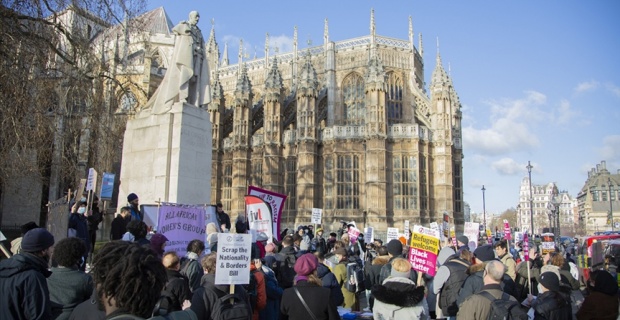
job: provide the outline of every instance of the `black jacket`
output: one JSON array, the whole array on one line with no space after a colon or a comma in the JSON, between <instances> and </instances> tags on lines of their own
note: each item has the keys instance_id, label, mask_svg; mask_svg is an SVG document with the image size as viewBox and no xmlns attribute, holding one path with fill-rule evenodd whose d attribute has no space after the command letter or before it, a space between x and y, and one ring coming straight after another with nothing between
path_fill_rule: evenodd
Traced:
<instances>
[{"instance_id":1,"label":"black jacket","mask_svg":"<svg viewBox=\"0 0 620 320\"><path fill-rule=\"evenodd\" d=\"M449 316L456 316L458 311L457 300L459 293L459 291L467 277L467 271L470 265L468 262L461 259L457 256L453 256L447 260L444 265L448 268L450 275L441 288L439 299L439 305L441 308L444 315Z\"/></svg>"},{"instance_id":2,"label":"black jacket","mask_svg":"<svg viewBox=\"0 0 620 320\"><path fill-rule=\"evenodd\" d=\"M88 223L87 219L83 214L75 213L71 213L69 220L68 227L76 230L76 237L84 241L87 249L87 253L91 249L90 238L88 230Z\"/></svg>"},{"instance_id":3,"label":"black jacket","mask_svg":"<svg viewBox=\"0 0 620 320\"><path fill-rule=\"evenodd\" d=\"M0 261L0 319L52 319L52 314L51 305L46 278L50 276L51 272L47 269L47 263L44 259L29 253L24 253L13 256L12 258Z\"/></svg>"},{"instance_id":4,"label":"black jacket","mask_svg":"<svg viewBox=\"0 0 620 320\"><path fill-rule=\"evenodd\" d=\"M535 313L534 320L557 320L572 319L572 309L569 297L558 292L548 291L539 295L537 299L532 304Z\"/></svg>"},{"instance_id":5,"label":"black jacket","mask_svg":"<svg viewBox=\"0 0 620 320\"><path fill-rule=\"evenodd\" d=\"M100 211L98 206L93 206L92 209L92 213L91 215L87 217L88 223L88 227L89 231L94 231L98 230L98 226L101 221L102 223L103 217L103 216L101 212Z\"/></svg>"},{"instance_id":6,"label":"black jacket","mask_svg":"<svg viewBox=\"0 0 620 320\"><path fill-rule=\"evenodd\" d=\"M203 278L203 286L200 287L193 292L190 309L197 315L197 319L211 319L212 310L220 296L223 296L229 293L230 285L215 285L215 274L206 274ZM235 285L235 295L247 303L248 308L251 308L249 298L243 286L239 285ZM252 311L248 311L250 316L247 320L251 320Z\"/></svg>"},{"instance_id":7,"label":"black jacket","mask_svg":"<svg viewBox=\"0 0 620 320\"><path fill-rule=\"evenodd\" d=\"M123 235L127 232L126 227L127 223L131 220L130 219L124 218L120 215L117 215L112 222L111 225L110 240L121 240Z\"/></svg>"},{"instance_id":8,"label":"black jacket","mask_svg":"<svg viewBox=\"0 0 620 320\"><path fill-rule=\"evenodd\" d=\"M280 309L281 314L280 317L281 320L294 319L312 319L308 312L293 289L297 289L317 320L337 320L341 319L338 313L337 308L332 302L330 289L312 284L302 280L297 283L294 287L285 290L282 297Z\"/></svg>"},{"instance_id":9,"label":"black jacket","mask_svg":"<svg viewBox=\"0 0 620 320\"><path fill-rule=\"evenodd\" d=\"M318 277L322 280L322 284L324 288L327 288L331 290L330 298L332 303L336 306L342 305L344 301L344 297L342 293L340 285L337 280L334 274L330 271L328 267L321 263L319 263L317 267L317 273Z\"/></svg>"},{"instance_id":10,"label":"black jacket","mask_svg":"<svg viewBox=\"0 0 620 320\"><path fill-rule=\"evenodd\" d=\"M179 271L166 269L168 279L162 292L162 296L166 296L170 297L171 301L171 305L169 307L169 311L177 311L182 310L182 305L185 300L190 300L191 302L192 294L189 285L189 281L187 277L183 276Z\"/></svg>"}]
</instances>

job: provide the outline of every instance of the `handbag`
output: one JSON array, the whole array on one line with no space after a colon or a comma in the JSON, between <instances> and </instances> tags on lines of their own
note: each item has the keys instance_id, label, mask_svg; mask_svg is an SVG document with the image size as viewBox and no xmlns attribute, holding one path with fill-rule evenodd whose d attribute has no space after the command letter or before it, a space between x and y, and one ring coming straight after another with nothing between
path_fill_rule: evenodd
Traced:
<instances>
[{"instance_id":1,"label":"handbag","mask_svg":"<svg viewBox=\"0 0 620 320\"><path fill-rule=\"evenodd\" d=\"M293 287L294 290L302 303L306 310L310 315L312 319L312 320L316 320L316 318L315 316L308 306L298 290L297 287Z\"/></svg>"}]
</instances>

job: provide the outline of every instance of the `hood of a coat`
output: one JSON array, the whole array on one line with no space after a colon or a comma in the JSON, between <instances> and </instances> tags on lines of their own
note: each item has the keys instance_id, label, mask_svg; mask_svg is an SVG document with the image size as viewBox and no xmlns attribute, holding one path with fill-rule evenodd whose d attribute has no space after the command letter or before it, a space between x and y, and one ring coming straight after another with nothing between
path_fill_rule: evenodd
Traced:
<instances>
[{"instance_id":1,"label":"hood of a coat","mask_svg":"<svg viewBox=\"0 0 620 320\"><path fill-rule=\"evenodd\" d=\"M443 247L439 252L438 256L437 257L437 262L439 265L443 265L449 257L455 254L456 253L454 249L451 247L450 247L446 246L448 247Z\"/></svg>"},{"instance_id":2,"label":"hood of a coat","mask_svg":"<svg viewBox=\"0 0 620 320\"><path fill-rule=\"evenodd\" d=\"M317 273L318 277L322 279L325 275L329 273L330 271L328 267L321 263L318 263L317 266Z\"/></svg>"},{"instance_id":3,"label":"hood of a coat","mask_svg":"<svg viewBox=\"0 0 620 320\"><path fill-rule=\"evenodd\" d=\"M486 263L481 263L477 264L470 265L467 271L467 274L470 275L483 271L486 265Z\"/></svg>"},{"instance_id":4,"label":"hood of a coat","mask_svg":"<svg viewBox=\"0 0 620 320\"><path fill-rule=\"evenodd\" d=\"M424 299L424 294L425 288L422 286L418 287L409 279L399 277L387 278L382 285L377 285L373 286L372 291L374 298L384 303L401 307L412 307L418 304Z\"/></svg>"},{"instance_id":5,"label":"hood of a coat","mask_svg":"<svg viewBox=\"0 0 620 320\"><path fill-rule=\"evenodd\" d=\"M389 262L390 258L389 255L385 255L387 256L378 256L372 261L372 265L385 265Z\"/></svg>"},{"instance_id":6,"label":"hood of a coat","mask_svg":"<svg viewBox=\"0 0 620 320\"><path fill-rule=\"evenodd\" d=\"M15 255L11 258L5 260L0 263L0 278L9 278L19 273L29 270L34 270L42 273L46 278L50 276L51 272L47 268L47 264L44 259L28 253L23 253Z\"/></svg>"}]
</instances>

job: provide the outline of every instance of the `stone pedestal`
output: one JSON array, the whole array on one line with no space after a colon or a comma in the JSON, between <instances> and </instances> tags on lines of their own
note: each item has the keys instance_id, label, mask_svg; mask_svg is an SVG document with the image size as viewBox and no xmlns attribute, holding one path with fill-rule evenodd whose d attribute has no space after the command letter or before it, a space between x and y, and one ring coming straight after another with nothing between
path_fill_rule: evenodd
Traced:
<instances>
[{"instance_id":1,"label":"stone pedestal","mask_svg":"<svg viewBox=\"0 0 620 320\"><path fill-rule=\"evenodd\" d=\"M170 112L159 115L150 114L140 115L134 119L128 121L124 139L120 180L119 206L126 204L126 198L129 193L136 193L139 198L140 204L153 204L158 201L188 204L209 204L211 200L212 125L207 111L187 104L175 103Z\"/></svg>"}]
</instances>

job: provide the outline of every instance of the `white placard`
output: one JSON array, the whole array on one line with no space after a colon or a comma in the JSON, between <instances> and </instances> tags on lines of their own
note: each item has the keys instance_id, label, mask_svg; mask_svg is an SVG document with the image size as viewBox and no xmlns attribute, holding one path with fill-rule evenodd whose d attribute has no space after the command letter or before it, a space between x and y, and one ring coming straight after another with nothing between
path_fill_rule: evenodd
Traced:
<instances>
[{"instance_id":1,"label":"white placard","mask_svg":"<svg viewBox=\"0 0 620 320\"><path fill-rule=\"evenodd\" d=\"M409 239L410 227L410 222L409 220L405 220L404 223L404 234L405 238Z\"/></svg>"},{"instance_id":2,"label":"white placard","mask_svg":"<svg viewBox=\"0 0 620 320\"><path fill-rule=\"evenodd\" d=\"M218 240L217 263L215 278L215 285L249 284L250 269L251 247L252 236L249 234L218 233Z\"/></svg>"},{"instance_id":3,"label":"white placard","mask_svg":"<svg viewBox=\"0 0 620 320\"><path fill-rule=\"evenodd\" d=\"M431 222L430 224L430 228L432 229L439 230L439 224L436 222Z\"/></svg>"},{"instance_id":4,"label":"white placard","mask_svg":"<svg viewBox=\"0 0 620 320\"><path fill-rule=\"evenodd\" d=\"M387 243L394 239L398 239L399 231L399 229L397 228L387 228L386 244Z\"/></svg>"},{"instance_id":5,"label":"white placard","mask_svg":"<svg viewBox=\"0 0 620 320\"><path fill-rule=\"evenodd\" d=\"M414 225L413 232L427 235L439 238L439 231L434 229L423 227L419 225Z\"/></svg>"},{"instance_id":6,"label":"white placard","mask_svg":"<svg viewBox=\"0 0 620 320\"><path fill-rule=\"evenodd\" d=\"M321 224L322 214L322 209L318 208L313 208L312 211L311 223L314 224Z\"/></svg>"},{"instance_id":7,"label":"white placard","mask_svg":"<svg viewBox=\"0 0 620 320\"><path fill-rule=\"evenodd\" d=\"M7 239L4 234L0 231L0 241L4 241L7 240Z\"/></svg>"},{"instance_id":8,"label":"white placard","mask_svg":"<svg viewBox=\"0 0 620 320\"><path fill-rule=\"evenodd\" d=\"M85 190L88 191L94 191L96 187L97 175L97 171L93 168L89 168L87 182Z\"/></svg>"},{"instance_id":9,"label":"white placard","mask_svg":"<svg viewBox=\"0 0 620 320\"><path fill-rule=\"evenodd\" d=\"M366 243L369 243L374 242L374 228L372 227L367 227L365 228L364 229L364 237L366 241Z\"/></svg>"},{"instance_id":10,"label":"white placard","mask_svg":"<svg viewBox=\"0 0 620 320\"><path fill-rule=\"evenodd\" d=\"M468 238L469 242L467 245L469 246L470 251L474 251L477 247L478 243L479 232L479 223L467 222L465 222L464 229L464 235Z\"/></svg>"}]
</instances>

